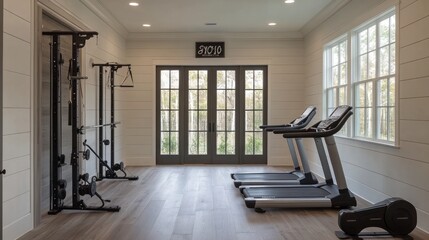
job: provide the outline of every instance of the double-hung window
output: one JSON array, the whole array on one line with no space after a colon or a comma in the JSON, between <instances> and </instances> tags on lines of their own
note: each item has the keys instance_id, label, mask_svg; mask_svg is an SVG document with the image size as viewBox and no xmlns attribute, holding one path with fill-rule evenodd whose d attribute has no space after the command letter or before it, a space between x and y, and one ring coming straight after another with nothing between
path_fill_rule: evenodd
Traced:
<instances>
[{"instance_id":1,"label":"double-hung window","mask_svg":"<svg viewBox=\"0 0 429 240\"><path fill-rule=\"evenodd\" d=\"M396 31L395 10L393 9L349 32L326 46L324 52L324 103L326 117L338 105L346 104L354 106L354 119L350 133L344 130L340 134L351 137L390 144L395 143L396 118L396 84L395 80L396 72Z\"/></svg>"},{"instance_id":2,"label":"double-hung window","mask_svg":"<svg viewBox=\"0 0 429 240\"><path fill-rule=\"evenodd\" d=\"M348 76L347 72L348 67L347 46L347 37L343 37L329 45L325 49L325 84L325 92L326 96L325 101L325 116L329 116L335 108L340 105L348 104L347 98L348 88ZM347 133L346 128L343 128L339 134L346 135Z\"/></svg>"}]
</instances>

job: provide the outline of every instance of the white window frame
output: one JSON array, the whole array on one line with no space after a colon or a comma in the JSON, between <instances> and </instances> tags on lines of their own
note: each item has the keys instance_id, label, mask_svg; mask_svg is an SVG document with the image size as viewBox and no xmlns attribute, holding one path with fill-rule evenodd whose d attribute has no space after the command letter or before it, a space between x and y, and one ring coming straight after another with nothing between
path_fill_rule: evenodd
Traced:
<instances>
[{"instance_id":1,"label":"white window frame","mask_svg":"<svg viewBox=\"0 0 429 240\"><path fill-rule=\"evenodd\" d=\"M347 104L356 107L355 99L356 87L363 82L372 82L373 86L373 90L372 94L373 104L371 108L373 118L372 127L372 138L357 136L356 132L356 124L355 117L352 117L347 125L347 129L345 134L338 134L338 136L366 142L398 147L399 143L399 120L398 113L399 99L398 95L399 77L399 57L398 36L399 30L397 6L390 9L379 14L370 20L351 30L325 45L323 53L323 114L326 118L328 115L328 97L327 90L333 89L327 85L330 75L330 69L332 66L329 61L328 50L334 46L345 40L347 45L347 81L346 85L340 85L347 87ZM377 108L380 107L377 103L377 84L379 80L392 78L391 77L395 79L395 91L394 95L395 103L394 107L395 135L393 141L377 139L377 127L378 123ZM360 62L358 52L357 33L375 24L376 28L376 69L375 78L358 81L359 67ZM395 73L379 77L379 71L380 61L379 54L380 50L379 29L378 24L382 21L394 15L395 21Z\"/></svg>"},{"instance_id":2,"label":"white window frame","mask_svg":"<svg viewBox=\"0 0 429 240\"><path fill-rule=\"evenodd\" d=\"M324 71L323 92L323 115L326 119L330 114L329 103L329 99L328 90L336 89L337 94L336 95L336 106L339 105L339 89L345 87L346 89L346 104L350 103L350 66L349 45L348 34L345 34L336 39L328 44L324 47L324 63L323 67ZM333 68L331 60L332 59L331 52L334 47L338 46L344 41L346 45L346 59L344 63L346 64L346 74L345 76L346 80L345 84L340 84L340 68L341 62L339 57L338 60L338 65L337 63L339 74L338 85L334 86L329 86L328 82L332 81L331 70ZM339 132L338 135L347 137L350 131L349 124L347 124L344 132Z\"/></svg>"}]
</instances>

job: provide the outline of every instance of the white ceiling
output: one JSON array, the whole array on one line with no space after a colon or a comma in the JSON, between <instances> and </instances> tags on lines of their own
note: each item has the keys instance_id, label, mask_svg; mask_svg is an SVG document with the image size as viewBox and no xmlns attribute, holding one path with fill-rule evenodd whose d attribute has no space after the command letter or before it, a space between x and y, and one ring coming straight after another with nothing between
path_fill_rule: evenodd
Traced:
<instances>
[{"instance_id":1,"label":"white ceiling","mask_svg":"<svg viewBox=\"0 0 429 240\"><path fill-rule=\"evenodd\" d=\"M229 32L233 33L252 32L293 32L300 31L302 27L333 0L298 0L293 4L285 4L283 0L135 0L141 4L137 7L132 7L127 4L132 0L97 0L100 5L104 8L130 33L148 32L159 33L196 32ZM151 24L151 28L142 28L143 23ZM273 27L268 26L268 22L275 22L278 24ZM217 26L206 26L205 23L217 23Z\"/></svg>"}]
</instances>

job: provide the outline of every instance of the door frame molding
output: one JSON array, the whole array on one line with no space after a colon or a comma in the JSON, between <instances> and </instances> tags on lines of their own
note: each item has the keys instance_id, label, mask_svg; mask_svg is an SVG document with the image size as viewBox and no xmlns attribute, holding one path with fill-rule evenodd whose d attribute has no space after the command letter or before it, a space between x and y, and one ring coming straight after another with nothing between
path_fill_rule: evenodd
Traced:
<instances>
[{"instance_id":1,"label":"door frame molding","mask_svg":"<svg viewBox=\"0 0 429 240\"><path fill-rule=\"evenodd\" d=\"M0 60L0 74L0 87L0 170L3 170L3 115L3 57L1 57ZM3 239L3 175L0 175L0 227L1 225L0 232L0 238ZM3 33L3 12L4 14L3 5L3 0L0 0L0 7L1 11L0 16L0 32ZM0 40L0 56L3 56L3 37L1 37Z\"/></svg>"}]
</instances>

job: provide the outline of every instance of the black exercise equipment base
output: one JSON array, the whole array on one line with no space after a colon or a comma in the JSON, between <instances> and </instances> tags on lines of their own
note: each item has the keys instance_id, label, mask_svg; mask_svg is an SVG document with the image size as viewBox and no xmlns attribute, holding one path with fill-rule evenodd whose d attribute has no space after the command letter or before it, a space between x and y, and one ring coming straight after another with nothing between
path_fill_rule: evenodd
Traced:
<instances>
[{"instance_id":1,"label":"black exercise equipment base","mask_svg":"<svg viewBox=\"0 0 429 240\"><path fill-rule=\"evenodd\" d=\"M120 179L134 181L138 180L139 178L138 176L122 177L105 177L105 176L101 178L97 178L97 181L100 181L104 179Z\"/></svg>"},{"instance_id":2,"label":"black exercise equipment base","mask_svg":"<svg viewBox=\"0 0 429 240\"><path fill-rule=\"evenodd\" d=\"M63 206L58 209L54 210L48 211L48 215L55 215L62 211L63 210L68 210L87 211L98 211L115 212L119 212L121 208L122 207L117 206L111 207L101 207L103 208L97 207L89 207L83 208L68 206Z\"/></svg>"},{"instance_id":3,"label":"black exercise equipment base","mask_svg":"<svg viewBox=\"0 0 429 240\"><path fill-rule=\"evenodd\" d=\"M356 235L349 235L345 233L342 231L335 231L335 235L340 239L351 239L356 240L365 239L365 237L371 237L369 238L378 237L383 237L390 236L395 238L399 238L405 240L413 240L413 237L408 235L393 235L387 232L361 232L360 234Z\"/></svg>"}]
</instances>

